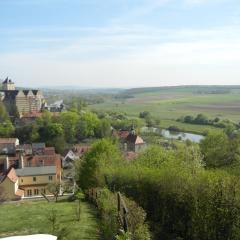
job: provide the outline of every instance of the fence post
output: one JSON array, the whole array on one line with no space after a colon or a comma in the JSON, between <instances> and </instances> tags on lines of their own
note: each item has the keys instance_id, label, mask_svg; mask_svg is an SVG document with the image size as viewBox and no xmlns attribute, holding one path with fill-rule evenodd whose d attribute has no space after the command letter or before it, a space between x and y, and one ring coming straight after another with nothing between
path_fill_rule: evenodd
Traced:
<instances>
[{"instance_id":1,"label":"fence post","mask_svg":"<svg viewBox=\"0 0 240 240\"><path fill-rule=\"evenodd\" d=\"M122 197L120 192L118 192L117 195L117 202L118 216L120 223L122 226L125 232L129 231L128 230L127 213L128 213L127 208L125 202ZM122 215L124 216L121 216Z\"/></svg>"}]
</instances>

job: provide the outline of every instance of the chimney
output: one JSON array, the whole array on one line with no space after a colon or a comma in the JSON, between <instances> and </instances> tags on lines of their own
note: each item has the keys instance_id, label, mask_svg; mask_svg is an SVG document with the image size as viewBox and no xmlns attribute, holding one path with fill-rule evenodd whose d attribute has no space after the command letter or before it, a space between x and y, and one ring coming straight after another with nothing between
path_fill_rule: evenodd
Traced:
<instances>
[{"instance_id":1,"label":"chimney","mask_svg":"<svg viewBox=\"0 0 240 240\"><path fill-rule=\"evenodd\" d=\"M20 154L19 157L19 167L20 169L24 168L24 161L23 154Z\"/></svg>"},{"instance_id":2,"label":"chimney","mask_svg":"<svg viewBox=\"0 0 240 240\"><path fill-rule=\"evenodd\" d=\"M9 160L8 156L7 156L4 163L4 169L6 172L9 168Z\"/></svg>"}]
</instances>

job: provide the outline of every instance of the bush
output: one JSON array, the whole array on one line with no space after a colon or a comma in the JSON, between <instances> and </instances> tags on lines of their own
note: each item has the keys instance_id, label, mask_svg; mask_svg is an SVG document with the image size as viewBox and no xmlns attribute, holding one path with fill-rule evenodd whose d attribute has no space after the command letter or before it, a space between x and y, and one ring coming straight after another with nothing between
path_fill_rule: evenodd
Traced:
<instances>
[{"instance_id":1,"label":"bush","mask_svg":"<svg viewBox=\"0 0 240 240\"><path fill-rule=\"evenodd\" d=\"M98 197L96 201L96 204L99 210L100 217L102 222L101 227L102 225L102 231L104 239L108 240L113 239L119 235L119 239L121 239L121 233L117 219L118 214L117 209L117 199L116 194L112 193L112 192L105 188L106 189L99 190ZM125 197L123 197L127 207L128 211L127 219L128 223L130 239L133 240L150 240L151 238L148 224L146 222L146 213L142 208L138 206L136 202Z\"/></svg>"}]
</instances>

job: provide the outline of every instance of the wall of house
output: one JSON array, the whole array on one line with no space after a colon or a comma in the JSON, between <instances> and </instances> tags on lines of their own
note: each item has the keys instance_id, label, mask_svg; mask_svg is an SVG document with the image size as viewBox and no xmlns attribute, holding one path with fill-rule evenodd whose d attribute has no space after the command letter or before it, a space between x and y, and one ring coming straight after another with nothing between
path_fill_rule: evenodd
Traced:
<instances>
[{"instance_id":1,"label":"wall of house","mask_svg":"<svg viewBox=\"0 0 240 240\"><path fill-rule=\"evenodd\" d=\"M56 175L51 175L51 174L49 175L35 176L19 177L19 180L20 188L24 190L24 197L36 196L40 196L42 192L43 193L46 194L50 194L48 190L47 189L49 184L56 182L56 179L57 181ZM52 180L49 179L49 176L53 177L52 178ZM36 181L34 181L33 177L37 178L36 179Z\"/></svg>"},{"instance_id":2,"label":"wall of house","mask_svg":"<svg viewBox=\"0 0 240 240\"><path fill-rule=\"evenodd\" d=\"M135 147L135 152L139 152L145 150L147 146L146 144L136 144Z\"/></svg>"},{"instance_id":3,"label":"wall of house","mask_svg":"<svg viewBox=\"0 0 240 240\"><path fill-rule=\"evenodd\" d=\"M0 186L3 188L4 194L6 199L9 200L13 200L20 199L20 197L16 196L15 193L15 188L17 187L16 183L12 182L9 178L6 178L1 184Z\"/></svg>"},{"instance_id":4,"label":"wall of house","mask_svg":"<svg viewBox=\"0 0 240 240\"><path fill-rule=\"evenodd\" d=\"M24 197L39 196L41 196L42 192L43 193L47 195L51 195L50 191L49 193L47 186L48 187L47 185L40 185L42 186L38 185L40 186L23 187L22 188L24 191Z\"/></svg>"},{"instance_id":5,"label":"wall of house","mask_svg":"<svg viewBox=\"0 0 240 240\"><path fill-rule=\"evenodd\" d=\"M19 177L19 183L21 187L24 187L24 185L28 185L43 184L47 184L52 183L56 181L56 175L51 175L51 174L49 175L33 176L29 176ZM52 178L52 180L49 180L49 176L53 177ZM34 181L34 176L36 179L36 181Z\"/></svg>"}]
</instances>

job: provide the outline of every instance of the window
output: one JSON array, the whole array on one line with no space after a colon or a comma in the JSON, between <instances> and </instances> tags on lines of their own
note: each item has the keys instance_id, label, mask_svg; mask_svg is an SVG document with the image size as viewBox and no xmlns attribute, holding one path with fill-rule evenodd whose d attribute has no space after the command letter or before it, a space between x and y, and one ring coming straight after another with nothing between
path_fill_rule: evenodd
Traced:
<instances>
[{"instance_id":1,"label":"window","mask_svg":"<svg viewBox=\"0 0 240 240\"><path fill-rule=\"evenodd\" d=\"M36 177L33 177L33 182L36 182Z\"/></svg>"},{"instance_id":2,"label":"window","mask_svg":"<svg viewBox=\"0 0 240 240\"><path fill-rule=\"evenodd\" d=\"M23 179L21 179L21 183L23 183Z\"/></svg>"},{"instance_id":3,"label":"window","mask_svg":"<svg viewBox=\"0 0 240 240\"><path fill-rule=\"evenodd\" d=\"M39 190L38 189L34 189L34 195L39 195Z\"/></svg>"},{"instance_id":4,"label":"window","mask_svg":"<svg viewBox=\"0 0 240 240\"><path fill-rule=\"evenodd\" d=\"M49 181L52 181L53 180L53 176L49 176Z\"/></svg>"},{"instance_id":5,"label":"window","mask_svg":"<svg viewBox=\"0 0 240 240\"><path fill-rule=\"evenodd\" d=\"M27 196L32 196L32 191L33 190L29 189L27 191Z\"/></svg>"}]
</instances>

